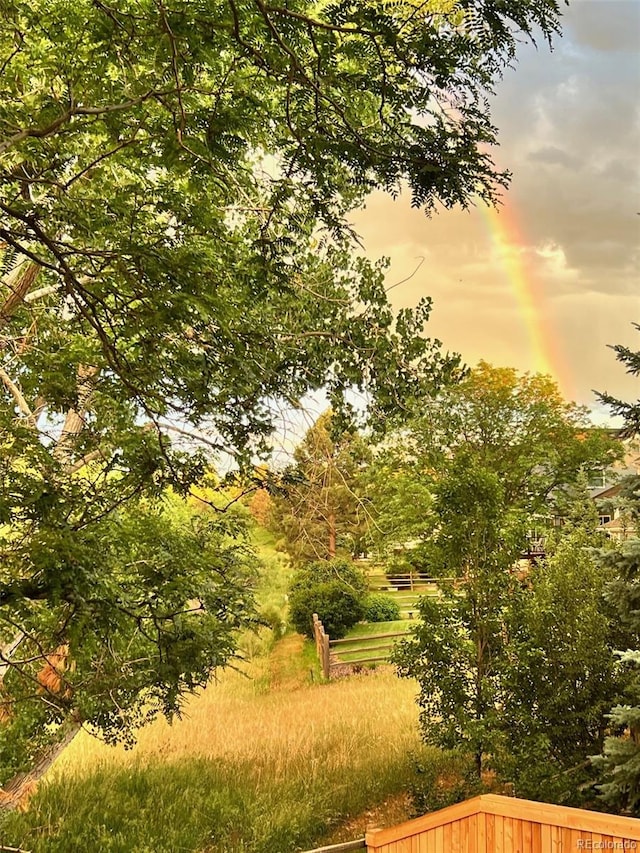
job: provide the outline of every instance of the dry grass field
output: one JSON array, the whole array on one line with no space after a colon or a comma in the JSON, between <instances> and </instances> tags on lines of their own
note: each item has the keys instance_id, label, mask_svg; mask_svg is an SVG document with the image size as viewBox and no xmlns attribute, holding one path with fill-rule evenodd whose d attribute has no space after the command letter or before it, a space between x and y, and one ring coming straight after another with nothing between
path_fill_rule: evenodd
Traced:
<instances>
[{"instance_id":1,"label":"dry grass field","mask_svg":"<svg viewBox=\"0 0 640 853\"><path fill-rule=\"evenodd\" d=\"M183 718L170 725L161 718L140 732L138 744L131 750L105 745L83 731L52 767L51 776L55 779L89 772L98 766L129 767L158 760L167 761L197 759L248 762L269 772L276 781L288 778L292 772L325 773L344 771L366 756L382 756L392 761L419 746L414 683L397 679L390 667L381 668L364 675L325 684L311 683L310 669L303 668L302 637L291 635L281 640L270 657L260 658L243 668L245 674L229 671L189 703Z\"/></svg>"},{"instance_id":2,"label":"dry grass field","mask_svg":"<svg viewBox=\"0 0 640 853\"><path fill-rule=\"evenodd\" d=\"M326 843L362 836L368 825L389 825L408 817L409 803L406 792L415 776L416 759L438 762L439 754L420 745L414 683L398 679L390 666L323 684L312 643L292 633L274 643L275 634L266 629L241 639L245 660L188 702L182 717L171 725L160 718L139 733L138 744L131 750L106 745L83 730L55 763L33 797L26 813L10 815L0 826L0 844L40 853L201 853L292 853ZM264 569L257 597L262 606L269 609L276 622L285 616L285 595L291 571L286 558L276 552L270 534L258 528L254 540Z\"/></svg>"},{"instance_id":3,"label":"dry grass field","mask_svg":"<svg viewBox=\"0 0 640 853\"><path fill-rule=\"evenodd\" d=\"M368 824L381 825L405 818L408 806L404 793L414 774L413 754L426 752L419 742L413 683L399 680L389 667L325 684L318 682L313 647L296 635L287 635L272 651L243 666L244 673L228 671L188 704L183 718L170 725L159 719L142 732L134 749L107 746L83 731L52 768L25 814L12 816L0 831L0 842L38 852L63 853L76 849L92 853L289 853L321 842L360 836Z\"/></svg>"}]
</instances>

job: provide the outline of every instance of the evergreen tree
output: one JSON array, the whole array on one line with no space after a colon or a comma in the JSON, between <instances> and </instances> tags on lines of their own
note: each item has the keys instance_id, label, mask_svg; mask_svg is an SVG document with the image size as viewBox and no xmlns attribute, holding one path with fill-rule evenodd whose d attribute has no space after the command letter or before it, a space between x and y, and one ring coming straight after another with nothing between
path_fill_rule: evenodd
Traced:
<instances>
[{"instance_id":1,"label":"evergreen tree","mask_svg":"<svg viewBox=\"0 0 640 853\"><path fill-rule=\"evenodd\" d=\"M568 507L566 521L550 556L536 567L523 584L514 590L507 611L506 627L508 638L506 654L504 704L501 710L501 726L504 736L500 770L501 777L512 781L519 796L580 805L592 794L593 769L589 765L589 756L601 748L607 724L606 715L621 687L614 654L616 635L610 607L603 599L607 576L597 558L602 535L597 528L598 521L596 509L585 488Z\"/></svg>"},{"instance_id":2,"label":"evergreen tree","mask_svg":"<svg viewBox=\"0 0 640 853\"><path fill-rule=\"evenodd\" d=\"M610 715L611 735L606 739L602 755L595 758L593 763L600 772L603 780L599 787L601 795L609 807L640 816L640 540L638 536L640 517L640 476L630 476L622 483L620 494L622 509L630 520L632 536L621 544L616 550L606 555L604 561L616 574L608 589L608 598L615 609L627 648L623 644L619 654L621 666L626 675L626 686L622 701L613 707ZM606 393L599 395L601 400L610 406L614 415L621 415L625 420L624 434L630 436L640 434L640 400L630 405ZM640 353L617 344L614 349L620 362L625 365L628 373L637 376L640 372Z\"/></svg>"},{"instance_id":3,"label":"evergreen tree","mask_svg":"<svg viewBox=\"0 0 640 853\"><path fill-rule=\"evenodd\" d=\"M607 597L614 609L618 620L622 642L619 653L620 665L626 680L622 700L612 708L610 716L611 733L605 742L602 755L594 759L594 764L601 774L600 794L610 808L640 816L640 539L637 534L640 517L640 477L632 476L623 481L620 494L625 512L634 525L633 537L621 543L614 551L603 555L603 563L610 567L615 576L608 586Z\"/></svg>"},{"instance_id":4,"label":"evergreen tree","mask_svg":"<svg viewBox=\"0 0 640 853\"><path fill-rule=\"evenodd\" d=\"M367 527L368 513L366 503L359 493L358 484L360 472L368 454L364 440L354 432L345 432L336 437L332 431L333 413L327 410L310 428L294 452L294 462L283 478L281 491L275 496L272 517L273 528L283 537L285 548L295 562L300 563L310 560L331 560L339 554L351 556L358 551Z\"/></svg>"}]
</instances>

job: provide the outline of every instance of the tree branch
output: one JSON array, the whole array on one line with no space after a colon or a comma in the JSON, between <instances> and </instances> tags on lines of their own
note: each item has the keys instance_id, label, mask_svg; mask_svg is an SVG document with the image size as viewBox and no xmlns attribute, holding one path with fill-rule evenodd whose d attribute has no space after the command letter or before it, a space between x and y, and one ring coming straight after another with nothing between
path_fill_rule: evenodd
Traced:
<instances>
[{"instance_id":1,"label":"tree branch","mask_svg":"<svg viewBox=\"0 0 640 853\"><path fill-rule=\"evenodd\" d=\"M4 369L0 365L0 379L11 394L18 408L25 418L31 427L36 428L36 419L33 413L30 409L22 393L18 387L11 379Z\"/></svg>"}]
</instances>

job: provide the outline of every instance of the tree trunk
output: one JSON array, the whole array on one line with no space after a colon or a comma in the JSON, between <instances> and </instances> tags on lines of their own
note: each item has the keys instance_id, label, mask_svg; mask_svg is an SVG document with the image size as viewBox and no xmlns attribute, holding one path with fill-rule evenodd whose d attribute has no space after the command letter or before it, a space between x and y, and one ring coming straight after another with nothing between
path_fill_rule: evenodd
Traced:
<instances>
[{"instance_id":1,"label":"tree trunk","mask_svg":"<svg viewBox=\"0 0 640 853\"><path fill-rule=\"evenodd\" d=\"M81 728L81 723L74 721L69 721L63 725L61 736L57 741L43 751L29 771L17 774L0 789L0 810L9 810L18 808L56 759L73 740Z\"/></svg>"},{"instance_id":2,"label":"tree trunk","mask_svg":"<svg viewBox=\"0 0 640 853\"><path fill-rule=\"evenodd\" d=\"M329 559L335 558L336 554L336 521L334 512L330 511L328 518L328 551Z\"/></svg>"},{"instance_id":3,"label":"tree trunk","mask_svg":"<svg viewBox=\"0 0 640 853\"><path fill-rule=\"evenodd\" d=\"M0 684L1 684L8 669L11 664L11 657L23 641L25 638L25 634L19 630L12 640L8 643L4 645L0 652L0 661L3 661L0 665Z\"/></svg>"},{"instance_id":4,"label":"tree trunk","mask_svg":"<svg viewBox=\"0 0 640 853\"><path fill-rule=\"evenodd\" d=\"M69 466L72 452L75 441L84 428L86 410L93 392L97 376L97 368L80 364L77 370L77 405L75 409L70 409L67 413L61 434L53 451L53 457Z\"/></svg>"},{"instance_id":5,"label":"tree trunk","mask_svg":"<svg viewBox=\"0 0 640 853\"><path fill-rule=\"evenodd\" d=\"M81 724L71 714L61 726L58 739L43 751L36 759L32 767L26 772L18 773L0 789L0 809L14 809L19 807L57 758L71 742L81 728ZM53 450L53 456L65 467L67 475L74 472L77 466L72 461L73 450L77 438L84 428L85 423L84 419L96 381L97 369L93 366L79 365L77 375L77 407L67 412L61 434ZM0 682L10 664L11 657L22 641L23 637L21 631L2 651L3 664L0 668ZM9 301L13 298L12 311L16 308L18 295L14 290ZM20 299L22 299L28 288L22 287ZM38 267L33 265L37 275ZM35 274L29 285L35 280ZM30 422L31 426L35 427L34 423Z\"/></svg>"}]
</instances>

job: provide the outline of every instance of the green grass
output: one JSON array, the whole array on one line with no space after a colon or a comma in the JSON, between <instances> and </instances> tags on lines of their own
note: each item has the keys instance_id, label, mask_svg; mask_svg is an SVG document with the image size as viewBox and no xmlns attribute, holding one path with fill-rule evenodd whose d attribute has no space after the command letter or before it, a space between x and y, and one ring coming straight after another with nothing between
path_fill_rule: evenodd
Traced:
<instances>
[{"instance_id":1,"label":"green grass","mask_svg":"<svg viewBox=\"0 0 640 853\"><path fill-rule=\"evenodd\" d=\"M256 589L256 596L259 603L264 609L271 607L278 609L284 614L286 607L286 595L293 572L287 555L278 551L275 546L275 536L263 528L255 526L252 531L251 542L263 567L258 585Z\"/></svg>"},{"instance_id":2,"label":"green grass","mask_svg":"<svg viewBox=\"0 0 640 853\"><path fill-rule=\"evenodd\" d=\"M344 639L349 639L372 635L377 635L385 633L396 632L408 630L417 623L413 620L400 620L396 621L375 623L359 623L349 630Z\"/></svg>"},{"instance_id":3,"label":"green grass","mask_svg":"<svg viewBox=\"0 0 640 853\"><path fill-rule=\"evenodd\" d=\"M267 530L258 526L253 526L250 541L255 551L261 566L259 580L256 587L255 594L259 617L271 627L243 633L239 643L242 654L250 660L268 653L274 643L287 631L287 608L286 597L293 570L287 555L277 550L275 546L275 537Z\"/></svg>"}]
</instances>

